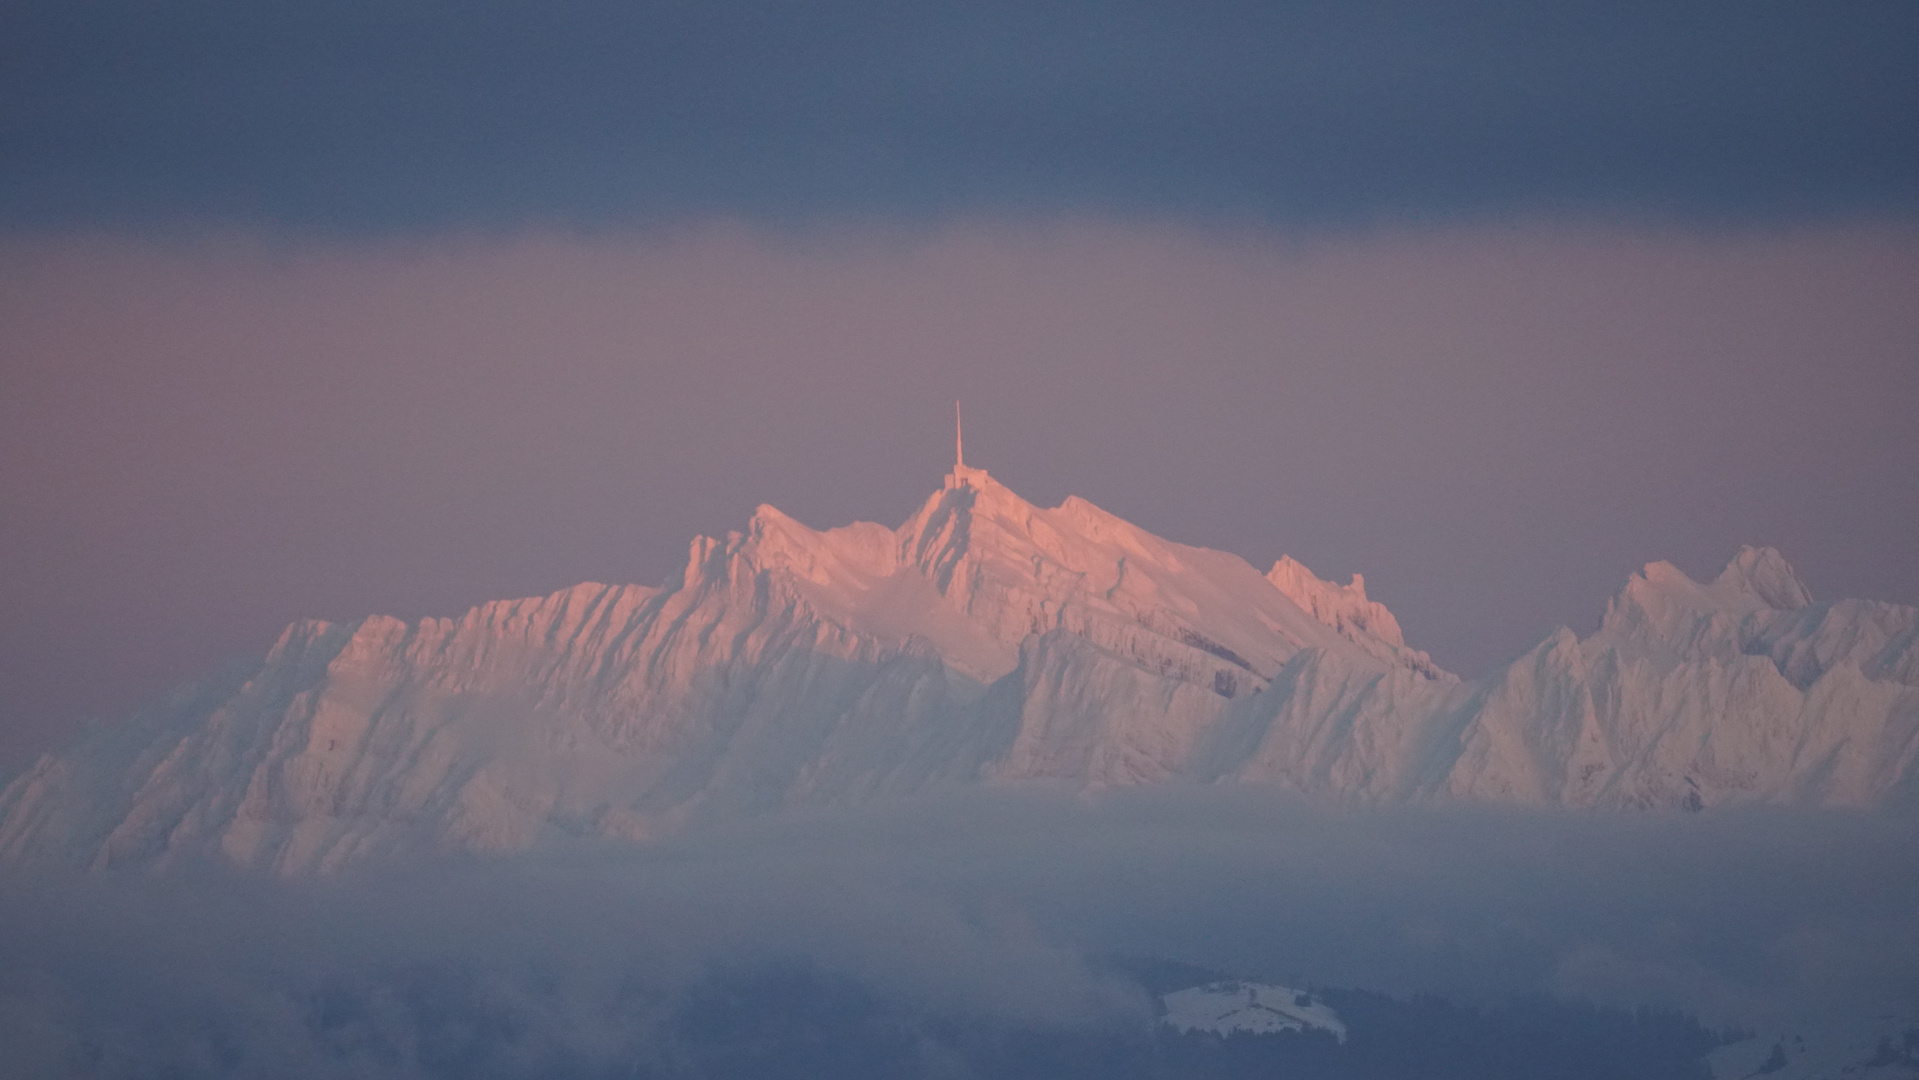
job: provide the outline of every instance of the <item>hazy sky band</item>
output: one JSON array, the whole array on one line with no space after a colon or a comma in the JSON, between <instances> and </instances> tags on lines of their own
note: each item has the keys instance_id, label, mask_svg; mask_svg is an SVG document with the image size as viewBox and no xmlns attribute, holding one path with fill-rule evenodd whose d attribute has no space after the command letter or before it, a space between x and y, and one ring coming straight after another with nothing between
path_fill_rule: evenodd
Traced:
<instances>
[{"instance_id":1,"label":"hazy sky band","mask_svg":"<svg viewBox=\"0 0 1919 1080\"><path fill-rule=\"evenodd\" d=\"M0 25L0 229L155 228L231 221L363 231L652 222L720 215L770 221L1092 211L1300 225L1528 211L1734 222L1853 212L1910 212L1919 196L1919 7L1908 3L1287 4L467 3L266 4L245 0L167 4L85 1L7 4Z\"/></svg>"},{"instance_id":2,"label":"hazy sky band","mask_svg":"<svg viewBox=\"0 0 1919 1080\"><path fill-rule=\"evenodd\" d=\"M1043 228L971 223L923 239L857 232L815 242L718 227L667 237L551 237L329 245L73 240L0 245L0 724L0 764L46 745L88 712L111 717L232 655L261 651L296 617L452 614L489 599L549 592L583 580L658 584L680 568L694 534L724 535L768 501L813 526L903 521L952 461L952 400L966 399L968 459L1045 506L1076 493L1167 538L1237 552L1262 567L1287 552L1329 578L1360 572L1418 646L1462 674L1485 675L1564 624L1586 633L1631 571L1657 558L1709 576L1747 542L1780 547L1819 596L1919 602L1919 306L1919 229L1878 226L1711 238L1615 228L1467 228L1307 243L1103 222Z\"/></svg>"}]
</instances>

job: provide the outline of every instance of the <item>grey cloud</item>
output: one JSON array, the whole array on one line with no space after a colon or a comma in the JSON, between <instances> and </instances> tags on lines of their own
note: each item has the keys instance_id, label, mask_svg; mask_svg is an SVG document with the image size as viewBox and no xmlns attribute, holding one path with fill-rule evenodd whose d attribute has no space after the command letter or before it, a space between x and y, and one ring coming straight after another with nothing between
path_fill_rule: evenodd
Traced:
<instances>
[{"instance_id":1,"label":"grey cloud","mask_svg":"<svg viewBox=\"0 0 1919 1080\"><path fill-rule=\"evenodd\" d=\"M282 883L209 872L159 877L16 881L0 902L0 1003L16 1076L83 1052L108 1074L169 1060L190 1069L321 1073L351 1060L373 1075L409 1075L427 1040L465 1034L497 1055L474 1075L657 1058L670 1067L675 1016L716 974L794 963L856 985L915 1012L1045 1028L1136 1030L1147 1018L1144 994L1109 966L1110 957L1154 955L1300 985L1355 986L1492 1004L1526 993L1699 1010L1713 1023L1807 1022L1919 1006L1906 976L1919 962L1919 869L1910 858L1913 822L1842 814L1731 812L1685 817L1568 815L1461 809L1337 814L1241 792L1192 790L1081 797L1019 791L760 823L643 848L583 848L509 859L379 868L347 877Z\"/></svg>"},{"instance_id":2,"label":"grey cloud","mask_svg":"<svg viewBox=\"0 0 1919 1080\"><path fill-rule=\"evenodd\" d=\"M713 214L790 221L853 213L908 219L951 213L1089 211L1314 223L1523 210L1741 219L1911 207L1919 188L1918 16L1909 5L1689 4L1536 5L1059 3L1016 5L498 3L147 4L96 0L8 5L0 24L0 224L17 229L250 222L344 231L654 221Z\"/></svg>"}]
</instances>

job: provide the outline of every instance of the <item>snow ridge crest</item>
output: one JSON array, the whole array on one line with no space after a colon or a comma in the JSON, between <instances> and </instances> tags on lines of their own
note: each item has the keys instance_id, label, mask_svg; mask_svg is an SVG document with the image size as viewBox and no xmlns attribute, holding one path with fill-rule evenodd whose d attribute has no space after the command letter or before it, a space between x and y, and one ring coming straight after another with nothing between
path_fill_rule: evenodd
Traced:
<instances>
[{"instance_id":1,"label":"snow ridge crest","mask_svg":"<svg viewBox=\"0 0 1919 1080\"><path fill-rule=\"evenodd\" d=\"M764 505L741 531L693 540L684 573L658 587L582 585L542 598L490 603L457 618L294 624L268 654L157 703L123 725L99 725L0 789L0 858L53 858L95 866L213 856L294 874L427 850L511 851L565 837L652 838L703 821L920 794L954 784L1260 784L1355 804L1461 799L1585 806L1694 809L1741 801L1863 806L1919 804L1919 608L1854 601L1817 605L1777 551L1747 547L1705 585L1660 562L1631 577L1589 639L1562 630L1503 669L1463 682L1405 645L1399 623L1356 576L1345 586L1321 580L1290 557L1263 574L1237 555L1167 541L1080 498L1037 508L978 468L958 467L898 529L865 522L819 531Z\"/></svg>"}]
</instances>

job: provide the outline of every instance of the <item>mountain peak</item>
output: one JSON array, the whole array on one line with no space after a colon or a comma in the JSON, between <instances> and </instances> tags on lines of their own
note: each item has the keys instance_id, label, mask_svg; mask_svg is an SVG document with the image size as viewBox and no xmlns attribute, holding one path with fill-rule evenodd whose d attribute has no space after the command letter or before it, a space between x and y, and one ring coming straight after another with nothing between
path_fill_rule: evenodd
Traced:
<instances>
[{"instance_id":1,"label":"mountain peak","mask_svg":"<svg viewBox=\"0 0 1919 1080\"><path fill-rule=\"evenodd\" d=\"M1652 562L1632 577L1609 605L1600 631L1610 642L1662 643L1666 647L1697 653L1739 648L1739 626L1743 621L1806 607L1811 601L1807 590L1779 552L1770 548L1745 546L1710 583L1699 583L1668 562Z\"/></svg>"},{"instance_id":2,"label":"mountain peak","mask_svg":"<svg viewBox=\"0 0 1919 1080\"><path fill-rule=\"evenodd\" d=\"M1615 608L1623 604L1653 610L1680 609L1699 612L1722 611L1733 615L1768 609L1782 611L1796 610L1811 603L1810 594L1781 554L1773 548L1745 546L1732 558L1721 573L1708 584L1696 581L1672 564L1664 561L1650 563L1632 577L1614 602Z\"/></svg>"},{"instance_id":3,"label":"mountain peak","mask_svg":"<svg viewBox=\"0 0 1919 1080\"><path fill-rule=\"evenodd\" d=\"M1812 603L1811 594L1779 551L1770 547L1754 547L1749 545L1742 547L1713 583L1714 590L1723 593L1737 592L1755 597L1776 610L1796 610Z\"/></svg>"}]
</instances>

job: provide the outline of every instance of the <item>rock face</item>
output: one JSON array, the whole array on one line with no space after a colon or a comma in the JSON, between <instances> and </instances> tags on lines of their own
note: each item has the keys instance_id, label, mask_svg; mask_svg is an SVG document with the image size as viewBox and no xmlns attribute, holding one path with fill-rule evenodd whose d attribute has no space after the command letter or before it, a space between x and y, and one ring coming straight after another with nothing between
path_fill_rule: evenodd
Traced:
<instances>
[{"instance_id":1,"label":"rock face","mask_svg":"<svg viewBox=\"0 0 1919 1080\"><path fill-rule=\"evenodd\" d=\"M702 820L919 793L945 785L1050 781L1076 786L1253 782L1356 803L1451 799L1593 806L1695 809L1738 800L1849 806L1919 803L1919 609L1857 601L1815 605L1777 552L1747 549L1705 586L1660 563L1633 577L1586 641L1563 629L1492 677L1463 683L1403 643L1397 622L1362 586L1325 583L1288 558L1264 575L1234 555L1166 542L1079 499L1037 509L979 470L960 466L899 530L866 523L820 532L762 506L744 532L694 540L684 572L661 588L584 584L548 597L486 604L458 618L294 624L262 659L175 694L123 724L99 727L14 779L0 795L0 857L73 859L94 866L212 856L293 873L423 849L516 851L559 836L646 838Z\"/></svg>"}]
</instances>

